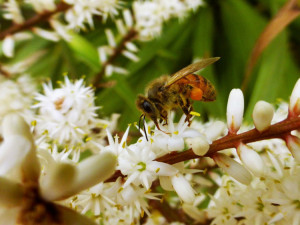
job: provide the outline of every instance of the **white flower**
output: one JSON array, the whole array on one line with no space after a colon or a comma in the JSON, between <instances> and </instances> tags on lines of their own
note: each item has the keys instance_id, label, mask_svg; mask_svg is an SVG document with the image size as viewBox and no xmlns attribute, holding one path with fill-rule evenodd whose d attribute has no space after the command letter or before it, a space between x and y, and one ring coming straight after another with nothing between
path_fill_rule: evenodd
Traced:
<instances>
[{"instance_id":1,"label":"white flower","mask_svg":"<svg viewBox=\"0 0 300 225\"><path fill-rule=\"evenodd\" d=\"M108 140L109 144L110 145L104 146L106 147L98 146L103 150L108 151L114 154L118 157L122 150L125 150L127 137L129 132L130 127L129 125L125 132L122 138L120 144L119 142L119 138L117 134L114 138L113 138L109 130L107 128L106 131Z\"/></svg>"},{"instance_id":2,"label":"white flower","mask_svg":"<svg viewBox=\"0 0 300 225\"><path fill-rule=\"evenodd\" d=\"M85 29L85 24L87 24L91 27L93 27L94 26L93 21L93 16L98 15L102 16L104 21L106 20L108 16L114 17L112 16L118 15L118 9L121 8L121 1L117 0L112 0L114 1L108 0L65 0L66 3L73 5L74 6L65 13L65 17L66 21L70 24L68 26L73 29L76 28Z\"/></svg>"},{"instance_id":3,"label":"white flower","mask_svg":"<svg viewBox=\"0 0 300 225\"><path fill-rule=\"evenodd\" d=\"M172 166L165 163L154 161L156 157L155 153L151 151L151 150L148 146L144 146L141 142L136 144L132 145L122 151L118 158L118 164L119 162L118 168L123 175L127 175L127 179L123 186L125 187L132 183L136 185L142 184L146 189L150 188L153 181L159 176L171 176L177 173L177 169Z\"/></svg>"},{"instance_id":4,"label":"white flower","mask_svg":"<svg viewBox=\"0 0 300 225\"><path fill-rule=\"evenodd\" d=\"M187 115L183 115L178 123L174 123L171 114L169 114L168 117L168 125L162 125L161 123L160 127L162 131L158 130L159 129L154 130L154 134L151 137L152 144L154 147L155 152L159 154L172 152L173 151L182 151L184 148L184 142L185 138L195 138L199 137L204 138L202 134L196 130L188 127L188 122L185 122L186 116Z\"/></svg>"},{"instance_id":5,"label":"white flower","mask_svg":"<svg viewBox=\"0 0 300 225\"><path fill-rule=\"evenodd\" d=\"M150 215L150 213L148 209L148 204L146 200L146 199L153 200L160 200L155 196L159 196L160 194L150 192L144 188L142 188L138 186L133 185L129 185L125 187L120 189L118 193L119 193L117 197L117 203L124 207L129 207L130 211L131 211L130 215L131 222L133 218L133 214L134 216L136 210L139 214L139 215L143 216L144 211L145 212L149 215Z\"/></svg>"},{"instance_id":6,"label":"white flower","mask_svg":"<svg viewBox=\"0 0 300 225\"><path fill-rule=\"evenodd\" d=\"M94 93L91 87L85 87L83 84L83 79L78 80L73 83L65 76L65 83L59 88L53 89L51 82L47 85L43 84L44 91L44 95L40 94L37 94L35 99L39 102L32 107L34 108L39 108L36 128L40 135L46 131L50 138L58 141L58 143L68 142L72 144L82 143L86 134L88 134L93 127L94 122L97 120L95 118L97 115L95 111L99 108L94 105Z\"/></svg>"},{"instance_id":7,"label":"white flower","mask_svg":"<svg viewBox=\"0 0 300 225\"><path fill-rule=\"evenodd\" d=\"M136 22L135 27L135 28L139 33L140 37L139 38L143 40L151 39L156 36L158 36L161 32L163 23L163 19L159 16L159 9L160 11L159 5L157 2L153 2L147 1L143 2L139 1L135 1L133 4L133 9Z\"/></svg>"},{"instance_id":8,"label":"white flower","mask_svg":"<svg viewBox=\"0 0 300 225\"><path fill-rule=\"evenodd\" d=\"M110 184L101 182L87 190L84 191L77 195L76 199L74 202L75 207L78 207L82 214L85 214L89 209L93 212L95 216L98 216L106 210L111 210L112 206L116 204L112 199L112 197L114 194Z\"/></svg>"},{"instance_id":9,"label":"white flower","mask_svg":"<svg viewBox=\"0 0 300 225\"><path fill-rule=\"evenodd\" d=\"M227 107L227 124L228 128L231 133L236 133L239 129L242 123L244 110L244 97L242 91L239 89L233 89L230 93L228 100Z\"/></svg>"}]
</instances>

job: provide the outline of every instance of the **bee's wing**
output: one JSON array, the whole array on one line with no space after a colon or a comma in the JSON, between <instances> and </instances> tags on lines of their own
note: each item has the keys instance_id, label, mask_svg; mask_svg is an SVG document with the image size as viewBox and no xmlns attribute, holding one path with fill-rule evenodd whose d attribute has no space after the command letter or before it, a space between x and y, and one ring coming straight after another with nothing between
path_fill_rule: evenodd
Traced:
<instances>
[{"instance_id":1,"label":"bee's wing","mask_svg":"<svg viewBox=\"0 0 300 225\"><path fill-rule=\"evenodd\" d=\"M165 85L166 88L182 78L190 74L200 70L215 62L221 58L219 57L215 57L213 58L209 58L203 59L186 67L175 73L174 73Z\"/></svg>"}]
</instances>

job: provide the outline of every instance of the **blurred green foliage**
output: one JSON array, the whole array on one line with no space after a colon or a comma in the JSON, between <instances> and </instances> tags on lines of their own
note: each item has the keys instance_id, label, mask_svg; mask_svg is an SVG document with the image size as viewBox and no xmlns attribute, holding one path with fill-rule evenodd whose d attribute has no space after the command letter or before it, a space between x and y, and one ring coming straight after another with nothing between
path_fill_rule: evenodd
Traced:
<instances>
[{"instance_id":1,"label":"blurred green foliage","mask_svg":"<svg viewBox=\"0 0 300 225\"><path fill-rule=\"evenodd\" d=\"M135 42L139 48L139 62L133 62L120 55L113 64L126 68L130 73L127 75L113 74L110 78L104 77L101 82L116 80L116 86L100 89L97 93L97 104L103 106L100 112L100 116L108 116L113 113L121 113L120 129L124 129L128 124L137 121L140 114L137 110L135 104L135 98L138 93L143 93L147 83L163 74L170 74L191 63L193 59L203 57L218 56L222 59L202 72L202 75L208 78L215 85L218 92L217 101L210 103L194 102L195 111L200 112L203 120L213 117L225 119L226 113L227 96L232 88L240 88L244 77L247 61L257 39L265 27L286 1L280 0L207 0L207 6L201 8L182 21L174 20L165 25L162 35L151 42ZM75 34L71 42L61 41L57 43L51 43L38 37L18 44L16 48L16 57L9 61L1 55L1 61L5 63L15 63L29 56L38 51L42 51L46 53L32 66L27 71L38 78L50 77L54 82L62 78L62 73L67 72L71 78L79 78L85 75L88 82L92 82L94 76L100 71L102 66L99 61L97 51L98 46L107 44L104 28L112 28L116 33L113 21L104 25L100 21L96 21L95 29L85 33ZM274 39L261 56L253 72L249 83L244 91L245 99L245 116L247 120L251 121L251 113L255 103L259 100L263 100L275 103L277 98L281 98L287 101L295 82L299 78L300 52L300 18L298 18Z\"/></svg>"}]
</instances>

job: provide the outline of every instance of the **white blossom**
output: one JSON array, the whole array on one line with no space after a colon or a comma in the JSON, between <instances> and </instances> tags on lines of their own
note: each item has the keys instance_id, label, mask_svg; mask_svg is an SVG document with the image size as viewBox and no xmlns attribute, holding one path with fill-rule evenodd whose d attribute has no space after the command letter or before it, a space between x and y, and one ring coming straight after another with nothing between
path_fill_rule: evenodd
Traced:
<instances>
[{"instance_id":1,"label":"white blossom","mask_svg":"<svg viewBox=\"0 0 300 225\"><path fill-rule=\"evenodd\" d=\"M61 144L64 142L73 144L82 142L86 134L88 134L93 127L93 124L97 115L95 111L99 108L94 105L94 94L91 87L85 87L83 83L83 78L72 83L66 75L64 84L62 84L60 88L53 89L52 84L43 85L44 95L40 94L37 94L35 99L39 102L32 107L38 109L38 113L36 129L41 134L46 132L50 138L56 140Z\"/></svg>"},{"instance_id":2,"label":"white blossom","mask_svg":"<svg viewBox=\"0 0 300 225\"><path fill-rule=\"evenodd\" d=\"M125 187L132 183L136 185L142 184L146 189L150 188L153 181L159 176L172 176L177 173L177 169L165 163L155 161L156 156L154 152L153 153L148 146L144 146L141 142L136 144L132 145L122 151L118 158L118 164L119 162L118 168L122 173L123 175L127 175L127 179L123 186Z\"/></svg>"}]
</instances>

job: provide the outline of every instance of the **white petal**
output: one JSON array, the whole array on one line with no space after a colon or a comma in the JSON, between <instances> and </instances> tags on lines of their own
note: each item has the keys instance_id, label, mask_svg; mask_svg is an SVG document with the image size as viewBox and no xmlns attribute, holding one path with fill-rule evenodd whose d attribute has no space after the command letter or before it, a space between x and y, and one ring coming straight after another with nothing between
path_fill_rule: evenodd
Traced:
<instances>
[{"instance_id":1,"label":"white petal","mask_svg":"<svg viewBox=\"0 0 300 225\"><path fill-rule=\"evenodd\" d=\"M175 175L178 171L176 168L171 165L164 163L155 161L151 161L147 166L148 169L156 173L157 175L162 176L171 176Z\"/></svg>"},{"instance_id":2,"label":"white petal","mask_svg":"<svg viewBox=\"0 0 300 225\"><path fill-rule=\"evenodd\" d=\"M298 79L297 83L295 85L290 98L290 102L289 107L290 113L291 113L296 116L298 116L300 113L300 79Z\"/></svg>"},{"instance_id":3,"label":"white petal","mask_svg":"<svg viewBox=\"0 0 300 225\"><path fill-rule=\"evenodd\" d=\"M184 142L183 138L177 137L179 138L173 137L171 138L169 138L168 141L168 150L171 151L180 151L184 149Z\"/></svg>"},{"instance_id":4,"label":"white petal","mask_svg":"<svg viewBox=\"0 0 300 225\"><path fill-rule=\"evenodd\" d=\"M14 40L12 36L7 36L3 41L2 48L3 52L6 57L13 57L14 53Z\"/></svg>"},{"instance_id":5,"label":"white petal","mask_svg":"<svg viewBox=\"0 0 300 225\"><path fill-rule=\"evenodd\" d=\"M132 16L129 10L123 10L123 15L125 22L126 26L129 27L129 28L133 26L133 21Z\"/></svg>"},{"instance_id":6,"label":"white petal","mask_svg":"<svg viewBox=\"0 0 300 225\"><path fill-rule=\"evenodd\" d=\"M115 171L116 164L117 162L116 157L113 153L107 152L100 153L102 154L92 156L86 159L79 163L77 167L78 171L78 175L76 178L72 187L70 187L68 195L70 196L75 194L83 190L95 185L100 182L105 180L111 176Z\"/></svg>"},{"instance_id":7,"label":"white petal","mask_svg":"<svg viewBox=\"0 0 300 225\"><path fill-rule=\"evenodd\" d=\"M17 156L23 159L17 162L22 162L22 178L26 180L30 180L37 181L40 173L40 165L38 160L36 154L33 138L30 132L30 128L29 127L22 117L17 114L13 113L4 117L3 124L3 129L4 143L5 145L5 139L10 142L6 143L7 144L6 148L12 148L13 145L15 149L12 149L12 151L16 151L20 153L20 155L12 153L9 153L12 158ZM16 159L12 159L15 163L18 161Z\"/></svg>"},{"instance_id":8,"label":"white petal","mask_svg":"<svg viewBox=\"0 0 300 225\"><path fill-rule=\"evenodd\" d=\"M297 162L300 162L300 138L297 137L292 135L288 135L286 138L286 140L287 146L289 150Z\"/></svg>"},{"instance_id":9,"label":"white petal","mask_svg":"<svg viewBox=\"0 0 300 225\"><path fill-rule=\"evenodd\" d=\"M264 101L260 101L256 103L252 115L254 124L257 130L261 132L266 130L270 127L272 119L273 119L274 111L274 107L269 103Z\"/></svg>"},{"instance_id":10,"label":"white petal","mask_svg":"<svg viewBox=\"0 0 300 225\"><path fill-rule=\"evenodd\" d=\"M206 221L207 217L206 212L203 210L198 209L197 207L192 205L193 204L183 203L182 208L185 213L196 221L202 223L204 223Z\"/></svg>"},{"instance_id":11,"label":"white petal","mask_svg":"<svg viewBox=\"0 0 300 225\"><path fill-rule=\"evenodd\" d=\"M107 35L108 42L111 47L116 47L116 44L114 36L111 30L110 29L106 29L105 31L106 37Z\"/></svg>"},{"instance_id":12,"label":"white petal","mask_svg":"<svg viewBox=\"0 0 300 225\"><path fill-rule=\"evenodd\" d=\"M77 174L77 172L76 167L68 163L54 163L54 165L53 163L47 172L46 170L46 176L42 177L43 178L39 180L40 184L41 196L42 194L43 198L49 201L53 201L60 200L65 198L65 196L69 196L69 191L68 186L73 186L73 183Z\"/></svg>"},{"instance_id":13,"label":"white petal","mask_svg":"<svg viewBox=\"0 0 300 225\"><path fill-rule=\"evenodd\" d=\"M135 62L138 62L139 60L139 59L136 55L129 51L125 50L121 52L123 53L122 54L129 59Z\"/></svg>"},{"instance_id":14,"label":"white petal","mask_svg":"<svg viewBox=\"0 0 300 225\"><path fill-rule=\"evenodd\" d=\"M28 154L29 153L31 148L31 144L27 139L22 136L18 135L12 135L10 136L5 138L0 148L0 175L5 175L15 167L20 168L25 158Z\"/></svg>"},{"instance_id":15,"label":"white petal","mask_svg":"<svg viewBox=\"0 0 300 225\"><path fill-rule=\"evenodd\" d=\"M262 159L256 151L247 145L241 143L238 147L237 151L240 158L243 163L254 175L259 176L257 177L263 176L265 167L264 168L264 163Z\"/></svg>"},{"instance_id":16,"label":"white petal","mask_svg":"<svg viewBox=\"0 0 300 225\"><path fill-rule=\"evenodd\" d=\"M224 134L226 130L226 126L224 122L218 121L214 121L216 122L213 122L211 126L210 126L205 130L205 134L207 138L211 142L215 140Z\"/></svg>"},{"instance_id":17,"label":"white petal","mask_svg":"<svg viewBox=\"0 0 300 225\"><path fill-rule=\"evenodd\" d=\"M239 89L232 89L229 96L228 100L227 109L227 125L230 132L235 133L238 131L242 123L244 110L244 97L242 91Z\"/></svg>"},{"instance_id":18,"label":"white petal","mask_svg":"<svg viewBox=\"0 0 300 225\"><path fill-rule=\"evenodd\" d=\"M159 176L159 178L160 184L163 189L167 191L174 191L174 189L172 185L170 177Z\"/></svg>"},{"instance_id":19,"label":"white petal","mask_svg":"<svg viewBox=\"0 0 300 225\"><path fill-rule=\"evenodd\" d=\"M189 182L180 174L176 174L175 176L171 177L171 179L173 187L178 195L184 202L189 203L193 203L195 196L194 191Z\"/></svg>"},{"instance_id":20,"label":"white petal","mask_svg":"<svg viewBox=\"0 0 300 225\"><path fill-rule=\"evenodd\" d=\"M213 155L214 162L215 161L219 167L223 169L226 173L235 179L243 184L247 185L251 183L252 178L251 174L240 164L228 156L224 154L220 153L217 153Z\"/></svg>"},{"instance_id":21,"label":"white petal","mask_svg":"<svg viewBox=\"0 0 300 225\"><path fill-rule=\"evenodd\" d=\"M56 42L60 39L58 34L55 32L51 31L47 31L47 30L36 27L34 29L33 27L33 32L43 38L48 40Z\"/></svg>"}]
</instances>

